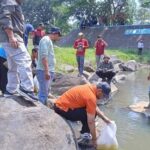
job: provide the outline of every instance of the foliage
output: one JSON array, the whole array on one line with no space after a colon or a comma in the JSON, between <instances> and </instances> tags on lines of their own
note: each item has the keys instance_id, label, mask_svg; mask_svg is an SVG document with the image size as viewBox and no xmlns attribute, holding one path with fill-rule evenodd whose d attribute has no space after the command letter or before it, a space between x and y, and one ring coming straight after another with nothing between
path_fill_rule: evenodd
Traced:
<instances>
[{"instance_id":1,"label":"foliage","mask_svg":"<svg viewBox=\"0 0 150 150\"><path fill-rule=\"evenodd\" d=\"M83 24L85 24L88 26L92 26L97 24L102 25L117 25L132 24L134 20L137 13L136 12L136 7L137 5L136 0L25 0L23 7L23 9L25 16L26 20L33 24L35 26L36 26L41 22L48 23L50 27L51 26L58 26L63 29L63 32L67 32L71 30L72 29L74 24L72 22L78 22L79 27ZM143 1L141 0L143 6L147 6L149 4L149 0L145 0ZM68 22L70 18L74 18L73 19L72 21ZM70 22L72 23L71 25Z\"/></svg>"}]
</instances>

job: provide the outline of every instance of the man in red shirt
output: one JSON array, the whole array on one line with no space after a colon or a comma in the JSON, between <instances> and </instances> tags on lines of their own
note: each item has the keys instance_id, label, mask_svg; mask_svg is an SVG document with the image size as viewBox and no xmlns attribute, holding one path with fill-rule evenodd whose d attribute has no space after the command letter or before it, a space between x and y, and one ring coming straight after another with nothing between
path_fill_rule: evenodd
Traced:
<instances>
[{"instance_id":1,"label":"man in red shirt","mask_svg":"<svg viewBox=\"0 0 150 150\"><path fill-rule=\"evenodd\" d=\"M102 35L98 35L97 38L96 42L95 43L95 50L96 48L95 52L96 56L96 60L97 68L98 68L100 62L104 54L105 47L109 46L108 45L101 36Z\"/></svg>"},{"instance_id":2,"label":"man in red shirt","mask_svg":"<svg viewBox=\"0 0 150 150\"><path fill-rule=\"evenodd\" d=\"M45 36L44 24L42 23L41 22L35 31L34 29L33 36L33 42L34 48L38 48L37 49L39 48L39 43L43 36Z\"/></svg>"},{"instance_id":3,"label":"man in red shirt","mask_svg":"<svg viewBox=\"0 0 150 150\"><path fill-rule=\"evenodd\" d=\"M83 75L84 65L84 58L86 49L90 46L89 45L88 41L84 38L84 35L81 31L78 35L78 39L74 42L74 47L76 50L76 57L78 65L78 67L79 75L77 76L82 76Z\"/></svg>"},{"instance_id":4,"label":"man in red shirt","mask_svg":"<svg viewBox=\"0 0 150 150\"><path fill-rule=\"evenodd\" d=\"M105 82L99 82L97 85L89 84L82 85L76 86L72 88L65 92L62 96L57 99L54 105L54 109L56 113L57 113L68 120L75 121L81 121L82 124L82 128L80 132L81 133L81 137L83 140L84 141L85 139L90 140L91 138L95 147L96 145L96 136L95 117L96 115L100 117L105 121L103 122L109 123L112 121L107 117L104 114L97 106L97 99L105 97L108 98L111 90L109 84L108 84Z\"/></svg>"}]
</instances>

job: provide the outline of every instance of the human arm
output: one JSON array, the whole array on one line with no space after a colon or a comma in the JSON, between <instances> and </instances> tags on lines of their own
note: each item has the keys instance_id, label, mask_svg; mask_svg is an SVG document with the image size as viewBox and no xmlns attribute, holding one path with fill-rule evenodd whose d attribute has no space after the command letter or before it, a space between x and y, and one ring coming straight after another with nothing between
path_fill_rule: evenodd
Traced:
<instances>
[{"instance_id":1,"label":"human arm","mask_svg":"<svg viewBox=\"0 0 150 150\"><path fill-rule=\"evenodd\" d=\"M79 42L75 41L73 46L75 50L76 49L78 48L78 43Z\"/></svg>"},{"instance_id":2,"label":"human arm","mask_svg":"<svg viewBox=\"0 0 150 150\"><path fill-rule=\"evenodd\" d=\"M108 45L108 43L104 40L102 40L106 48Z\"/></svg>"},{"instance_id":3,"label":"human arm","mask_svg":"<svg viewBox=\"0 0 150 150\"><path fill-rule=\"evenodd\" d=\"M50 75L49 70L47 57L43 57L42 59L42 63L44 67L45 79L48 80L50 79Z\"/></svg>"},{"instance_id":4,"label":"human arm","mask_svg":"<svg viewBox=\"0 0 150 150\"><path fill-rule=\"evenodd\" d=\"M14 35L13 31L14 27L13 29L12 17L11 19L12 15L12 12L16 11L15 10L15 6L11 5L9 6L3 6L1 10L0 21L1 26L2 28L5 32L8 38L9 43L10 43L13 48L18 48L19 44L17 40Z\"/></svg>"},{"instance_id":5,"label":"human arm","mask_svg":"<svg viewBox=\"0 0 150 150\"><path fill-rule=\"evenodd\" d=\"M86 48L84 49L89 48L89 44L87 40L85 40L84 43L83 48Z\"/></svg>"},{"instance_id":6,"label":"human arm","mask_svg":"<svg viewBox=\"0 0 150 150\"><path fill-rule=\"evenodd\" d=\"M107 123L111 123L111 120L100 110L98 106L96 108L96 112L99 117L106 123L109 124Z\"/></svg>"},{"instance_id":7,"label":"human arm","mask_svg":"<svg viewBox=\"0 0 150 150\"><path fill-rule=\"evenodd\" d=\"M19 42L18 41L14 36L13 30L8 28L4 28L6 29L4 30L6 33L8 37L10 45L14 48L18 48L19 46Z\"/></svg>"},{"instance_id":8,"label":"human arm","mask_svg":"<svg viewBox=\"0 0 150 150\"><path fill-rule=\"evenodd\" d=\"M90 132L92 136L92 141L95 148L96 146L96 133L95 120L95 115L93 115L89 113L87 113L87 118L88 126L90 130Z\"/></svg>"},{"instance_id":9,"label":"human arm","mask_svg":"<svg viewBox=\"0 0 150 150\"><path fill-rule=\"evenodd\" d=\"M40 41L40 45L41 49L40 50L39 55L41 55L43 67L44 67L45 79L48 80L50 79L49 67L48 60L48 49L49 49L48 45L47 41L48 43L47 39L43 39Z\"/></svg>"}]
</instances>

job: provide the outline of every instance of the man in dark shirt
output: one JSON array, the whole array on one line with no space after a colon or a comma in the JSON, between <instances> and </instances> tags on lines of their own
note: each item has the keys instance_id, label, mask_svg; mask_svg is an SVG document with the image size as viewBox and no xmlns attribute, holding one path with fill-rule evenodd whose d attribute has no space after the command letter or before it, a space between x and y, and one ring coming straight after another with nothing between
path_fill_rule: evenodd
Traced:
<instances>
[{"instance_id":1,"label":"man in dark shirt","mask_svg":"<svg viewBox=\"0 0 150 150\"><path fill-rule=\"evenodd\" d=\"M27 48L28 42L29 34L33 32L34 31L34 27L29 23L27 23L26 25L25 23L24 30L24 43Z\"/></svg>"},{"instance_id":2,"label":"man in dark shirt","mask_svg":"<svg viewBox=\"0 0 150 150\"><path fill-rule=\"evenodd\" d=\"M111 61L109 61L110 57L108 56L104 56L103 60L104 61L100 63L96 72L97 75L101 78L102 78L102 81L105 81L109 83L110 84L112 79L115 75L116 74L114 70L114 67Z\"/></svg>"}]
</instances>

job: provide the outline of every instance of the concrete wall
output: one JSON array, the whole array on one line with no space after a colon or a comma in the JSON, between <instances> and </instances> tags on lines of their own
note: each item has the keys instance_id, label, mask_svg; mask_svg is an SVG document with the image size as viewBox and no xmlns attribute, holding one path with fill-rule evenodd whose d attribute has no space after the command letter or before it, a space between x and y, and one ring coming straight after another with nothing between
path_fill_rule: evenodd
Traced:
<instances>
[{"instance_id":1,"label":"concrete wall","mask_svg":"<svg viewBox=\"0 0 150 150\"><path fill-rule=\"evenodd\" d=\"M145 50L150 50L150 34L140 35L125 35L125 31L128 29L150 29L150 25L137 25L133 26L121 26L105 27L101 27L99 26L95 27L87 28L83 30L79 30L79 29L74 30L67 35L63 37L59 43L60 46L72 46L74 42L75 39L77 38L78 32L82 32L86 35L85 36L89 41L91 47L93 47L94 43L96 39L97 35L102 34L104 39L108 42L108 48L112 49L116 48L125 49L136 49L137 47L137 40L140 38L142 38L144 42L145 48Z\"/></svg>"}]
</instances>

